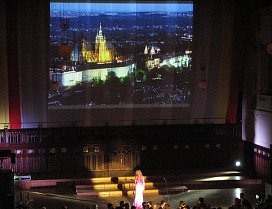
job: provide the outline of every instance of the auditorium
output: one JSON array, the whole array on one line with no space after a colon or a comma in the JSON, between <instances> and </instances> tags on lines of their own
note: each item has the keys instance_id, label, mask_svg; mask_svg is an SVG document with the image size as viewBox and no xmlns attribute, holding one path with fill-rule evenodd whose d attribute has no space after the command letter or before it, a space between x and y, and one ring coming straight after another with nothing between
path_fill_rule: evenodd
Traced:
<instances>
[{"instance_id":1,"label":"auditorium","mask_svg":"<svg viewBox=\"0 0 272 209\"><path fill-rule=\"evenodd\" d=\"M0 3L0 157L0 209L47 208L85 209L89 208L110 209L129 209L224 208L265 209L272 208L272 62L272 5L271 1L253 0L242 1L228 0L158 0L101 0L29 0L21 1L11 0ZM138 177L143 185L141 205L136 205Z\"/></svg>"}]
</instances>

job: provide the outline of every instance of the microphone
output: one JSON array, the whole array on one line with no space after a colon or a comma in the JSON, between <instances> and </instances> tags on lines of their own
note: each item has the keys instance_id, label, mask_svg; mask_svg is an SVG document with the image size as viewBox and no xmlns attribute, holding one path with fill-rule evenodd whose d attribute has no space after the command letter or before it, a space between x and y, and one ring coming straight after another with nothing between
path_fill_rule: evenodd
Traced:
<instances>
[{"instance_id":1,"label":"microphone","mask_svg":"<svg viewBox=\"0 0 272 209\"><path fill-rule=\"evenodd\" d=\"M168 205L169 203L169 195L167 182L165 177L163 177L163 180L165 181L165 185L167 194Z\"/></svg>"}]
</instances>

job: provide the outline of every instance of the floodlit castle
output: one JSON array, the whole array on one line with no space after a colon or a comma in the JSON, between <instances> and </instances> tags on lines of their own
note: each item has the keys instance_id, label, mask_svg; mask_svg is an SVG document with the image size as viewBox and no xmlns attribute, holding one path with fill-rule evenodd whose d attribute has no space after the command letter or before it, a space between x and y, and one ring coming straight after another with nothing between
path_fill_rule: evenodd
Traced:
<instances>
[{"instance_id":1,"label":"floodlit castle","mask_svg":"<svg viewBox=\"0 0 272 209\"><path fill-rule=\"evenodd\" d=\"M81 54L81 60L88 62L84 70L77 69L76 67L68 70L66 69L54 69L50 70L50 78L53 82L57 82L61 86L67 87L71 87L76 85L82 82L92 82L93 79L96 79L105 81L109 73L112 72L119 78L128 76L130 74L136 69L136 64L131 60L127 60L123 57L116 58L116 52L112 46L111 48L109 43L107 43L105 35L103 35L102 31L101 22L100 27L98 32L96 36L94 50L90 50L88 45L84 39L82 42L82 48L81 53L77 48L78 53L76 54Z\"/></svg>"}]
</instances>

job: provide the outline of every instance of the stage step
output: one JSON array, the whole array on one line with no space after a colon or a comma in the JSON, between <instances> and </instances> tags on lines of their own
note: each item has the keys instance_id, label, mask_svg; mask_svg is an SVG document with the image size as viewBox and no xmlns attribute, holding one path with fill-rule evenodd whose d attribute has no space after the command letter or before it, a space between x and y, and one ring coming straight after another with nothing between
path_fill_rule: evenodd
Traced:
<instances>
[{"instance_id":1,"label":"stage step","mask_svg":"<svg viewBox=\"0 0 272 209\"><path fill-rule=\"evenodd\" d=\"M76 185L76 189L78 190L83 189L102 190L113 190L119 188L120 190L120 187L125 188L129 190L133 190L135 186L135 183L117 183L119 184L113 183L107 183L105 184L101 183L99 184L90 184ZM145 184L145 188L148 189L148 188L152 188L154 187L154 183L152 182L146 182Z\"/></svg>"},{"instance_id":2,"label":"stage step","mask_svg":"<svg viewBox=\"0 0 272 209\"><path fill-rule=\"evenodd\" d=\"M86 197L111 197L130 196L135 196L135 192L133 190L125 191L116 191L118 190L112 191L96 191L94 190L86 191L87 190L77 193L78 197L82 197L81 198L85 196ZM180 186L182 187L171 188L167 190L168 189L148 189L144 191L144 195L149 196L159 195L174 194L185 192L188 191L188 188L184 186Z\"/></svg>"},{"instance_id":3,"label":"stage step","mask_svg":"<svg viewBox=\"0 0 272 209\"><path fill-rule=\"evenodd\" d=\"M81 197L88 196L103 197L126 196L132 196L136 195L134 189L135 189L134 176L126 176L124 177L112 177L114 178L109 177L95 178L87 179L79 181L76 181L76 191L77 195ZM187 187L182 185L180 181L175 181L167 182L160 177L151 179L155 182L150 181L145 175L145 189L144 194L149 196L161 194L171 194L184 192L189 190Z\"/></svg>"},{"instance_id":4,"label":"stage step","mask_svg":"<svg viewBox=\"0 0 272 209\"><path fill-rule=\"evenodd\" d=\"M256 188L262 186L263 184L262 180L258 179L250 178L243 176L238 172L224 172L220 173L216 173L214 176L210 175L204 175L200 178L195 178L193 181L191 175L181 176L169 176L165 177L161 176L145 176L145 189L144 194L149 196L161 194L172 194L184 192L188 191L190 189L212 189L224 187L230 187L228 188L239 187L252 187ZM108 177L85 179L86 180L76 181L76 189L77 195L82 197L87 196L111 197L118 196L134 196L135 190L134 176L125 176L123 177Z\"/></svg>"}]
</instances>

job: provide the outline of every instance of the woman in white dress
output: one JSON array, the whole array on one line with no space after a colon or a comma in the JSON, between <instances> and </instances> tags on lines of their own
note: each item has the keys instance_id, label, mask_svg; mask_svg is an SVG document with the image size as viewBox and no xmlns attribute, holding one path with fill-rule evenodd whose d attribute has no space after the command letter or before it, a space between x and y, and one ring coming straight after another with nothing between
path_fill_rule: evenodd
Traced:
<instances>
[{"instance_id":1,"label":"woman in white dress","mask_svg":"<svg viewBox=\"0 0 272 209\"><path fill-rule=\"evenodd\" d=\"M143 176L141 170L136 170L135 175L135 198L133 204L136 208L137 209L141 209L144 207L142 206L143 200L143 193L145 189L145 181Z\"/></svg>"}]
</instances>

